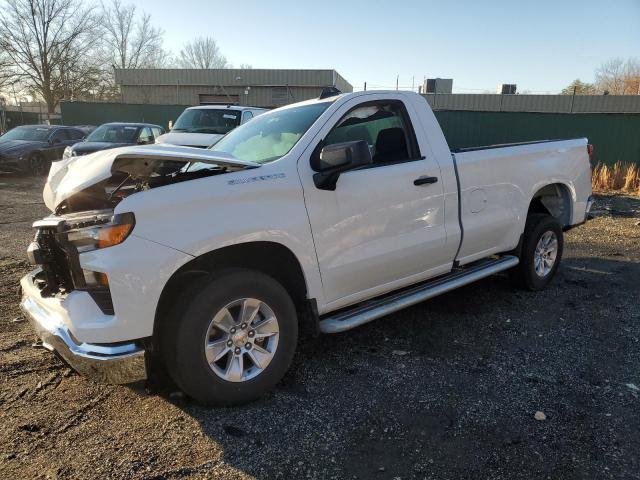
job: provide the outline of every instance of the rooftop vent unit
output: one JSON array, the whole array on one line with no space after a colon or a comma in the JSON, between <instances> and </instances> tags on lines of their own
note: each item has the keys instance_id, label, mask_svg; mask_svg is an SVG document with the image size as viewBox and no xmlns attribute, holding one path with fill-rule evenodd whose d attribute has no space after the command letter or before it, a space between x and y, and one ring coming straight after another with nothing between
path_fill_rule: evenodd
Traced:
<instances>
[{"instance_id":1,"label":"rooftop vent unit","mask_svg":"<svg viewBox=\"0 0 640 480\"><path fill-rule=\"evenodd\" d=\"M516 84L503 84L498 86L497 91L498 94L507 95L514 95L516 94L517 86Z\"/></svg>"},{"instance_id":2,"label":"rooftop vent unit","mask_svg":"<svg viewBox=\"0 0 640 480\"><path fill-rule=\"evenodd\" d=\"M422 87L422 93L433 94L451 94L452 92L453 79L433 78L435 79L426 79Z\"/></svg>"}]
</instances>

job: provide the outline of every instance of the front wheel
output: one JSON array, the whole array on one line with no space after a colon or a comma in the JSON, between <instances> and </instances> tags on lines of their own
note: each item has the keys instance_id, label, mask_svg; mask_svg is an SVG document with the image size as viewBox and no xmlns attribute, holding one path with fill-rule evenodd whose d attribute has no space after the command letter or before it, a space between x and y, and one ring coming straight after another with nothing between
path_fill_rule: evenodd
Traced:
<instances>
[{"instance_id":1,"label":"front wheel","mask_svg":"<svg viewBox=\"0 0 640 480\"><path fill-rule=\"evenodd\" d=\"M215 405L231 405L245 403L258 397L271 388L283 377L290 365L296 348L298 328L295 308L286 290L274 279L262 273L248 270L235 270L205 278L205 285L190 298L183 307L178 306L163 335L162 346L168 372L185 393L204 404Z\"/></svg>"},{"instance_id":2,"label":"front wheel","mask_svg":"<svg viewBox=\"0 0 640 480\"><path fill-rule=\"evenodd\" d=\"M527 219L525 228L519 265L512 270L511 275L512 280L520 287L533 291L542 290L551 282L558 268L563 252L563 234L561 226L555 218L549 215L541 214L532 214Z\"/></svg>"},{"instance_id":3,"label":"front wheel","mask_svg":"<svg viewBox=\"0 0 640 480\"><path fill-rule=\"evenodd\" d=\"M38 153L34 153L29 157L28 162L28 173L35 176L43 176L49 173L50 163L46 161L42 154Z\"/></svg>"}]
</instances>

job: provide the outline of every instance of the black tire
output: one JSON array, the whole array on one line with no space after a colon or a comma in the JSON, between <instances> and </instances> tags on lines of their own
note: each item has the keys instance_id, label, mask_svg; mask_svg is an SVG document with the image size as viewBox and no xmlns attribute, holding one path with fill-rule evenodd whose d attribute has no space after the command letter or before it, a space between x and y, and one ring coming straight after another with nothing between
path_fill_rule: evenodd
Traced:
<instances>
[{"instance_id":1,"label":"black tire","mask_svg":"<svg viewBox=\"0 0 640 480\"><path fill-rule=\"evenodd\" d=\"M298 325L295 307L286 290L274 279L260 272L244 269L233 269L200 278L196 283L203 286L198 290L193 290L177 304L162 333L161 347L168 373L175 382L186 394L205 405L220 406L239 405L256 399L275 386L289 368L297 345ZM229 381L216 374L205 357L204 346L213 317L230 303L243 298L253 298L266 303L276 317L279 331L277 345L270 362L257 376L240 382Z\"/></svg>"},{"instance_id":2,"label":"black tire","mask_svg":"<svg viewBox=\"0 0 640 480\"><path fill-rule=\"evenodd\" d=\"M555 218L546 214L530 214L527 219L524 233L519 265L510 272L511 279L516 286L532 291L536 291L544 289L552 280L556 273L560 263L563 251L563 234L561 226ZM546 232L552 232L557 241L557 250L553 264L549 271L542 275L536 272L536 266L535 254L538 243Z\"/></svg>"},{"instance_id":3,"label":"black tire","mask_svg":"<svg viewBox=\"0 0 640 480\"><path fill-rule=\"evenodd\" d=\"M34 176L43 176L48 174L50 167L50 162L45 159L40 153L33 153L28 160L28 173Z\"/></svg>"}]
</instances>

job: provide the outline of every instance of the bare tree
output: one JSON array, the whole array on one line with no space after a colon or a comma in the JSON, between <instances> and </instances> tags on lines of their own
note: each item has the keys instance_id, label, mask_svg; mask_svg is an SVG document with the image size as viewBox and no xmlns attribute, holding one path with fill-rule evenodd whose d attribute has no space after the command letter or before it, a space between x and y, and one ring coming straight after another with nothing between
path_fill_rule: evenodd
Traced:
<instances>
[{"instance_id":1,"label":"bare tree","mask_svg":"<svg viewBox=\"0 0 640 480\"><path fill-rule=\"evenodd\" d=\"M105 64L110 67L137 69L135 68L152 68L164 65L167 55L163 48L163 31L152 26L150 14L145 13L137 14L135 4L123 5L120 0L111 0L110 4L102 4L102 10L101 21L104 32L102 39L103 45L103 55Z\"/></svg>"},{"instance_id":2,"label":"bare tree","mask_svg":"<svg viewBox=\"0 0 640 480\"><path fill-rule=\"evenodd\" d=\"M597 95L597 90L593 84L583 82L578 79L575 80L560 92L563 95Z\"/></svg>"},{"instance_id":3,"label":"bare tree","mask_svg":"<svg viewBox=\"0 0 640 480\"><path fill-rule=\"evenodd\" d=\"M92 49L96 24L93 7L84 7L79 0L6 0L0 15L0 49L5 51L26 90L34 92L46 102L49 113L54 112L56 106L69 88L69 79L72 71L74 78L82 78L88 69L94 68L90 63L88 53Z\"/></svg>"},{"instance_id":4,"label":"bare tree","mask_svg":"<svg viewBox=\"0 0 640 480\"><path fill-rule=\"evenodd\" d=\"M612 95L639 94L640 64L637 60L631 58L627 60L620 58L614 58L602 64L600 68L596 70L596 84L599 90L606 92Z\"/></svg>"},{"instance_id":5,"label":"bare tree","mask_svg":"<svg viewBox=\"0 0 640 480\"><path fill-rule=\"evenodd\" d=\"M180 53L178 63L182 68L205 69L210 69L231 68L226 58L220 51L215 41L212 37L200 37L186 44Z\"/></svg>"},{"instance_id":6,"label":"bare tree","mask_svg":"<svg viewBox=\"0 0 640 480\"><path fill-rule=\"evenodd\" d=\"M640 61L637 59L628 59L625 65L624 88L624 93L628 95L640 95Z\"/></svg>"},{"instance_id":7,"label":"bare tree","mask_svg":"<svg viewBox=\"0 0 640 480\"><path fill-rule=\"evenodd\" d=\"M11 83L15 74L13 70L11 61L10 59L3 50L0 50L0 91L2 91L7 85Z\"/></svg>"}]
</instances>

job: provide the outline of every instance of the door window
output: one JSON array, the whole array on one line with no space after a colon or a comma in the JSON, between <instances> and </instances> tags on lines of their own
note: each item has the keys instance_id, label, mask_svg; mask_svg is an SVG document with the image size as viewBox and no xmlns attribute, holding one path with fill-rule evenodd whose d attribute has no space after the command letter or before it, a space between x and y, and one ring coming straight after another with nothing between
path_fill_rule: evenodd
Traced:
<instances>
[{"instance_id":1,"label":"door window","mask_svg":"<svg viewBox=\"0 0 640 480\"><path fill-rule=\"evenodd\" d=\"M345 115L325 138L324 145L329 145L342 142L363 140L368 144L374 164L382 164L412 160L420 158L416 138L405 107L401 101L385 101L383 102L370 102L357 106Z\"/></svg>"},{"instance_id":2,"label":"door window","mask_svg":"<svg viewBox=\"0 0 640 480\"><path fill-rule=\"evenodd\" d=\"M68 142L69 138L67 130L63 129L57 129L53 134L51 138L52 145L53 144L58 144L64 142Z\"/></svg>"},{"instance_id":3,"label":"door window","mask_svg":"<svg viewBox=\"0 0 640 480\"><path fill-rule=\"evenodd\" d=\"M250 111L245 111L243 115L243 118L242 123L246 123L247 122L251 119L253 118L253 113Z\"/></svg>"},{"instance_id":4,"label":"door window","mask_svg":"<svg viewBox=\"0 0 640 480\"><path fill-rule=\"evenodd\" d=\"M85 137L85 133L83 131L74 129L69 129L68 132L71 140L80 140Z\"/></svg>"},{"instance_id":5,"label":"door window","mask_svg":"<svg viewBox=\"0 0 640 480\"><path fill-rule=\"evenodd\" d=\"M159 127L153 127L151 128L154 138L155 139L164 133L163 132Z\"/></svg>"},{"instance_id":6,"label":"door window","mask_svg":"<svg viewBox=\"0 0 640 480\"><path fill-rule=\"evenodd\" d=\"M150 128L149 127L145 127L141 129L138 139L138 143L141 144L149 144L154 143L154 137L152 132Z\"/></svg>"}]
</instances>

